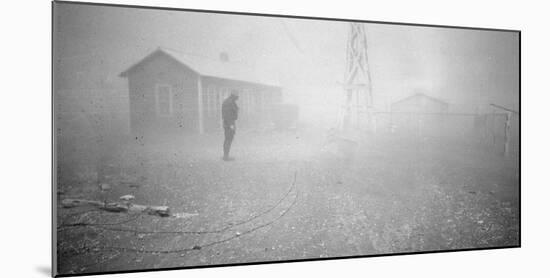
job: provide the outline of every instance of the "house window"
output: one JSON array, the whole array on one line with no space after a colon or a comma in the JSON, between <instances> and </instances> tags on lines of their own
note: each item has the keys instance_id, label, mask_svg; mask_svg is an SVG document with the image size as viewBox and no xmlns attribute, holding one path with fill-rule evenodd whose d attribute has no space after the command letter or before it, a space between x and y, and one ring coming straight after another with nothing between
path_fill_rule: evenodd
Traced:
<instances>
[{"instance_id":1,"label":"house window","mask_svg":"<svg viewBox=\"0 0 550 278\"><path fill-rule=\"evenodd\" d=\"M240 94L238 90L234 89L233 89L229 92L231 93L227 96L229 97L229 95L234 94L238 96L239 96L239 100L240 98L239 94Z\"/></svg>"},{"instance_id":2,"label":"house window","mask_svg":"<svg viewBox=\"0 0 550 278\"><path fill-rule=\"evenodd\" d=\"M261 110L265 109L264 108L264 103L263 96L262 92L255 92L255 108Z\"/></svg>"},{"instance_id":3,"label":"house window","mask_svg":"<svg viewBox=\"0 0 550 278\"><path fill-rule=\"evenodd\" d=\"M207 90L206 97L206 105L207 115L212 116L212 115L216 115L218 108L219 108L217 104L217 95L216 88L213 86L209 86Z\"/></svg>"},{"instance_id":4,"label":"house window","mask_svg":"<svg viewBox=\"0 0 550 278\"><path fill-rule=\"evenodd\" d=\"M220 108L221 110L221 106L224 100L229 96L229 92L227 88L223 88L218 92L218 96L219 102L217 105L219 109Z\"/></svg>"},{"instance_id":5,"label":"house window","mask_svg":"<svg viewBox=\"0 0 550 278\"><path fill-rule=\"evenodd\" d=\"M171 86L167 85L157 85L156 90L156 105L157 115L160 116L171 116L173 111L172 102L172 90Z\"/></svg>"},{"instance_id":6,"label":"house window","mask_svg":"<svg viewBox=\"0 0 550 278\"><path fill-rule=\"evenodd\" d=\"M250 113L251 109L251 103L250 99L252 95L251 96L251 91L247 89L243 90L241 97L239 98L243 100L241 101L242 105L242 108L245 114L246 114Z\"/></svg>"},{"instance_id":7,"label":"house window","mask_svg":"<svg viewBox=\"0 0 550 278\"><path fill-rule=\"evenodd\" d=\"M260 100L260 107L261 111L265 110L267 106L266 103L267 103L266 98L266 94L263 92L259 92L257 93Z\"/></svg>"},{"instance_id":8,"label":"house window","mask_svg":"<svg viewBox=\"0 0 550 278\"><path fill-rule=\"evenodd\" d=\"M227 99L229 96L230 95L229 90L228 88L225 88L223 92L223 100Z\"/></svg>"}]
</instances>

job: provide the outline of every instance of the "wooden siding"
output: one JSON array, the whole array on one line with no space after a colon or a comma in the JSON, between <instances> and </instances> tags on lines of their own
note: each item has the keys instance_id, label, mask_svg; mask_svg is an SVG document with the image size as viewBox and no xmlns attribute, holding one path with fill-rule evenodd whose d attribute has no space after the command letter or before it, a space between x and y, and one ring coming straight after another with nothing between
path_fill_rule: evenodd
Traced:
<instances>
[{"instance_id":1,"label":"wooden siding","mask_svg":"<svg viewBox=\"0 0 550 278\"><path fill-rule=\"evenodd\" d=\"M131 124L131 128L134 133L167 132L193 132L198 131L197 80L198 75L189 69L182 66L171 59L163 55L159 55L158 58L150 60L147 64L137 68L128 75L129 85ZM169 116L162 116L157 114L156 101L156 86L160 84L172 86L172 114Z\"/></svg>"},{"instance_id":2,"label":"wooden siding","mask_svg":"<svg viewBox=\"0 0 550 278\"><path fill-rule=\"evenodd\" d=\"M239 128L251 128L260 127L263 125L268 125L271 121L271 113L273 104L281 102L282 98L281 88L239 81L223 79L214 77L204 77L202 82L203 88L204 125L206 132L220 130L221 128L221 105L223 101L232 91L237 91L239 95L237 103L239 107L239 117L237 124Z\"/></svg>"},{"instance_id":3,"label":"wooden siding","mask_svg":"<svg viewBox=\"0 0 550 278\"><path fill-rule=\"evenodd\" d=\"M221 131L221 104L232 91L238 92L239 96L238 105L240 109L238 123L239 128L248 128L265 126L272 122L271 115L273 104L280 103L282 99L281 88L267 85L200 75L188 67L176 61L164 53L160 52L150 57L127 72L130 102L130 124L132 132L135 136L141 136L149 134L167 134L191 132L196 133L200 131L199 114L199 82L202 88L202 115L204 132ZM158 115L157 110L156 87L159 85L169 85L172 89L172 114L168 116Z\"/></svg>"}]
</instances>

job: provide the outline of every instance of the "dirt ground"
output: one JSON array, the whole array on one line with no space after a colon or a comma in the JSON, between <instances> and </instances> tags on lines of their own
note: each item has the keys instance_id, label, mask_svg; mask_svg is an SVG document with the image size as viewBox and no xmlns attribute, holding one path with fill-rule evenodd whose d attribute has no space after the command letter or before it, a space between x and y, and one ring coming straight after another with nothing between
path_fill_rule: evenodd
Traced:
<instances>
[{"instance_id":1,"label":"dirt ground","mask_svg":"<svg viewBox=\"0 0 550 278\"><path fill-rule=\"evenodd\" d=\"M232 151L236 161L226 162L221 160L222 134L183 137L144 142L138 137L116 148L110 159L102 162L102 172L95 164L58 175L59 198L80 198L113 201L126 194L135 194L135 204L168 205L175 217L162 217L139 214L112 213L86 208L58 208L58 271L62 274L241 263L442 250L511 246L519 246L519 184L518 161L480 150L432 140L399 139L388 136L372 137L357 146L337 151L321 133L313 131L284 131L268 133L244 131L237 133ZM108 183L112 189L105 193L98 191L98 183Z\"/></svg>"}]
</instances>

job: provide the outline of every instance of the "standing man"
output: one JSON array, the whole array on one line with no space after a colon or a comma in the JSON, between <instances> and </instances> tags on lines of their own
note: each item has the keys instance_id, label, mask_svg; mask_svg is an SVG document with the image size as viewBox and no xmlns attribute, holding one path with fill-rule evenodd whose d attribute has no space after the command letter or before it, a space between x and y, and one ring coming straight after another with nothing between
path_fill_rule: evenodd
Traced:
<instances>
[{"instance_id":1,"label":"standing man","mask_svg":"<svg viewBox=\"0 0 550 278\"><path fill-rule=\"evenodd\" d=\"M224 134L225 138L223 148L224 153L223 160L228 161L234 160L233 158L229 157L229 153L234 136L236 131L236 127L235 122L238 117L238 107L236 103L238 97L237 93L233 91L229 97L225 99L222 105L222 116L223 120Z\"/></svg>"}]
</instances>

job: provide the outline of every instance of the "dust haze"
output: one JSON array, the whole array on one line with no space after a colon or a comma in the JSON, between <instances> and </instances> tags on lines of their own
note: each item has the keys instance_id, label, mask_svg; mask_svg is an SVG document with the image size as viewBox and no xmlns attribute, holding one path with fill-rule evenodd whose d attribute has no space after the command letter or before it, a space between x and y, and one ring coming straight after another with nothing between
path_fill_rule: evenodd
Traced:
<instances>
[{"instance_id":1,"label":"dust haze","mask_svg":"<svg viewBox=\"0 0 550 278\"><path fill-rule=\"evenodd\" d=\"M366 37L372 101L366 109L368 119L344 129L346 97L346 57L350 22L54 3L53 35L56 223L57 273L67 274L321 258L447 250L519 246L519 32L362 23ZM232 95L237 96L237 120L223 121L222 104ZM223 151L229 133L233 134L229 150Z\"/></svg>"}]
</instances>

